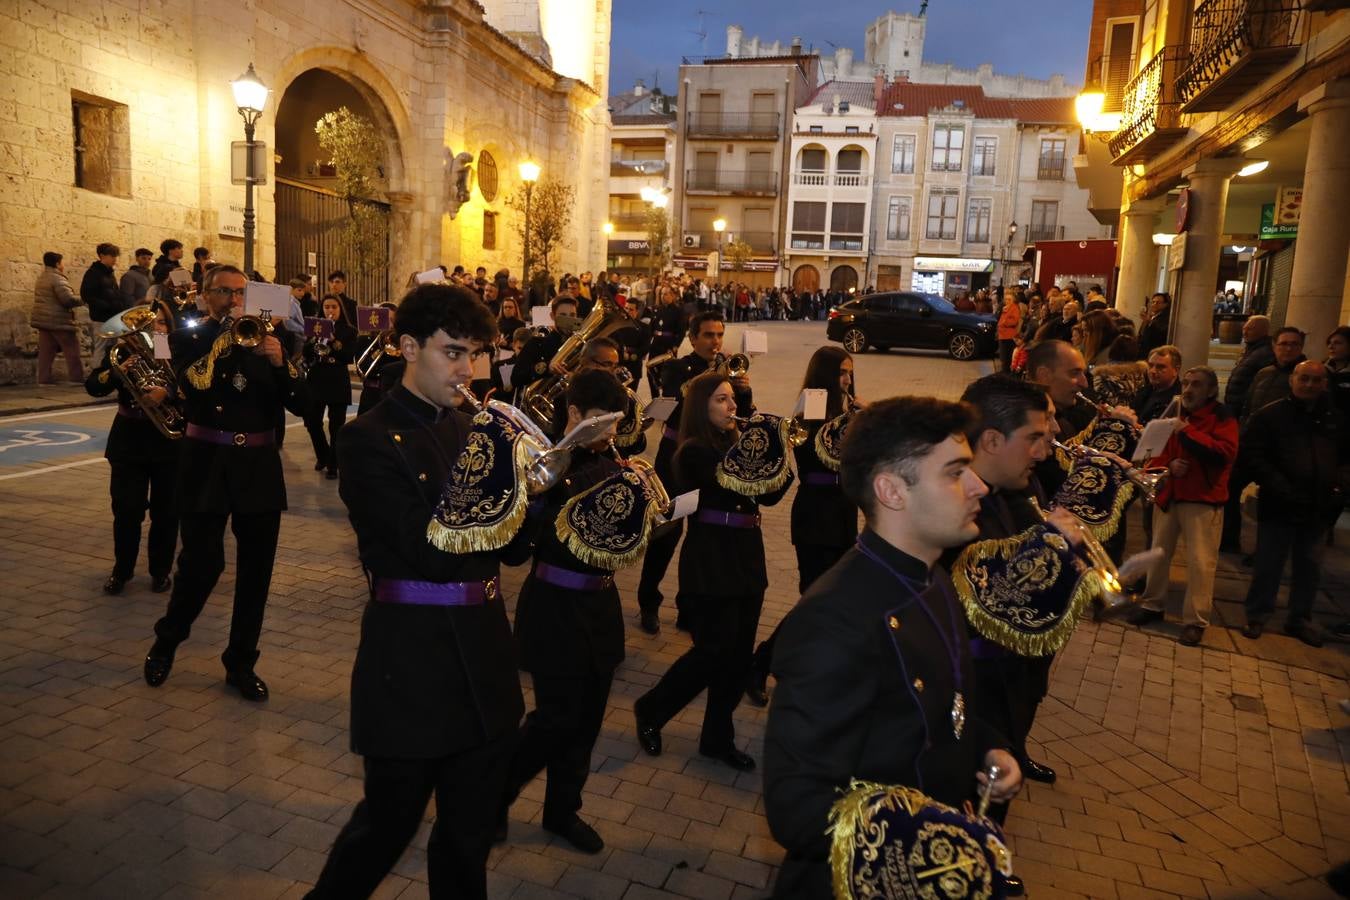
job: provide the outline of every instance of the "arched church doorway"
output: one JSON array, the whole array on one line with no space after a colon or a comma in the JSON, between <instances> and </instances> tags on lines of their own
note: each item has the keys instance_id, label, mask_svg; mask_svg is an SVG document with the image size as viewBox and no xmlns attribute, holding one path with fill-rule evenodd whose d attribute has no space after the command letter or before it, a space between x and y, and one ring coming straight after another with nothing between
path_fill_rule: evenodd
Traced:
<instances>
[{"instance_id":1,"label":"arched church doorway","mask_svg":"<svg viewBox=\"0 0 1350 900\"><path fill-rule=\"evenodd\" d=\"M830 291L847 294L858 287L858 273L854 267L847 265L841 265L832 270L830 278Z\"/></svg>"},{"instance_id":2,"label":"arched church doorway","mask_svg":"<svg viewBox=\"0 0 1350 900\"><path fill-rule=\"evenodd\" d=\"M797 294L808 293L813 293L819 289L820 283L820 273L814 265L805 264L798 267L793 274L792 285L793 289Z\"/></svg>"},{"instance_id":3,"label":"arched church doorway","mask_svg":"<svg viewBox=\"0 0 1350 900\"><path fill-rule=\"evenodd\" d=\"M395 298L391 292L403 283L391 277L391 207L382 195L362 198L350 205L344 197L337 171L329 164L329 154L321 149L315 127L322 117L343 107L371 122L386 144L380 174L387 184L392 166L401 166L400 151L387 110L370 87L348 74L313 67L301 73L286 88L279 103L276 121L276 280L282 283L304 272L315 276L316 299L323 291L328 273L339 268L347 274L347 293L363 305L373 305ZM355 220L363 224L358 228L350 224Z\"/></svg>"}]
</instances>

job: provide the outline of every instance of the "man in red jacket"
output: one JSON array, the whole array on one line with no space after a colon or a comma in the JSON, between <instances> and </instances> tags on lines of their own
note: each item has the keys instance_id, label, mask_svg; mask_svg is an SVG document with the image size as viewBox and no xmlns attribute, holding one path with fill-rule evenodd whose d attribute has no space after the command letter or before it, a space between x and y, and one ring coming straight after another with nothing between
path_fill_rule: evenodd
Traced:
<instances>
[{"instance_id":1,"label":"man in red jacket","mask_svg":"<svg viewBox=\"0 0 1350 900\"><path fill-rule=\"evenodd\" d=\"M1179 640L1183 645L1194 646L1201 642L1213 601L1213 587L1224 506L1228 493L1228 480L1238 449L1238 422L1217 400L1218 384L1215 372L1206 366L1188 368L1181 381L1181 424L1169 439L1160 456L1151 461L1149 466L1166 466L1171 474L1157 496L1162 515L1155 516L1152 547L1164 549L1164 555L1149 570L1142 605L1130 618L1136 626L1161 619L1169 585L1170 562L1179 536L1184 536L1188 554L1188 583L1182 610L1183 627Z\"/></svg>"}]
</instances>

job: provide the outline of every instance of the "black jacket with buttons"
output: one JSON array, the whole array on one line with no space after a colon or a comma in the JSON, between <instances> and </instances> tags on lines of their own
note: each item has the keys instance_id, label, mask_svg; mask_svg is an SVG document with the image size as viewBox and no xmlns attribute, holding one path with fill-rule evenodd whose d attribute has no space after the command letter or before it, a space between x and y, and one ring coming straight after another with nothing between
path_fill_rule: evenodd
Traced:
<instances>
[{"instance_id":1,"label":"black jacket with buttons","mask_svg":"<svg viewBox=\"0 0 1350 900\"><path fill-rule=\"evenodd\" d=\"M524 710L510 625L499 593L481 606L419 606L369 601L363 618L351 689L351 742L354 752L373 757L436 759L514 733ZM341 496L356 534L359 557L369 578L445 582L488 581L498 575L502 561L515 565L529 557L529 541L524 529L501 551L464 554L446 553L427 541L426 531L452 465L469 437L470 419L463 413L437 410L401 385L391 388L378 405L345 426L337 446Z\"/></svg>"}]
</instances>

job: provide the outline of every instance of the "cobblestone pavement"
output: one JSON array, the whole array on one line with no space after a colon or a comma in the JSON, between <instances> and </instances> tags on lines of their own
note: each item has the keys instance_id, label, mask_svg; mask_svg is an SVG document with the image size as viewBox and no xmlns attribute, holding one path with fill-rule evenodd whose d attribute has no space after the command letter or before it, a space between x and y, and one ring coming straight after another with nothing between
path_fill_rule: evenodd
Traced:
<instances>
[{"instance_id":1,"label":"cobblestone pavement","mask_svg":"<svg viewBox=\"0 0 1350 900\"><path fill-rule=\"evenodd\" d=\"M10 465L0 452L0 615L0 897L300 897L321 867L327 848L361 793L359 760L347 751L348 682L365 590L353 557L354 543L332 484L311 471L306 435L293 427L284 454L290 494L258 670L274 689L267 705L250 705L223 686L218 658L227 626L233 565L179 655L170 682L156 691L141 682L140 663L163 603L142 572L119 598L98 590L112 563L105 466L94 451ZM1350 729L1337 701L1350 695L1344 644L1313 651L1277 633L1249 642L1236 632L1247 571L1227 557L1220 564L1218 618L1198 650L1177 646L1175 624L1146 632L1114 624L1083 624L1057 662L1035 733L1038 755L1061 773L1055 786L1030 785L1009 818L1016 865L1036 897L1331 897L1318 875L1350 856L1350 805L1346 769ZM603 854L586 857L560 845L538 826L543 784L533 783L512 810L511 841L492 852L490 883L496 897L754 898L766 894L782 854L766 829L758 774L739 774L696 755L700 700L667 727L665 755L646 758L636 745L631 704L688 645L667 611L659 638L631 629L582 809L608 843ZM953 396L987 364L957 364L936 356L892 354L859 358L860 393L867 399L911 391ZM820 342L820 325L770 324L772 355L756 359L751 373L762 409L789 409L809 350ZM771 583L761 627L765 636L795 601L795 559L787 538L789 500L765 512ZM425 897L425 827L377 896ZM1350 570L1343 548L1331 551L1319 618L1345 617ZM737 713L739 741L761 755L765 713L744 704ZM107 409L36 420L107 427ZM618 578L632 624L636 572ZM524 571L506 572L506 596L514 598ZM1179 590L1184 559L1172 574Z\"/></svg>"}]
</instances>

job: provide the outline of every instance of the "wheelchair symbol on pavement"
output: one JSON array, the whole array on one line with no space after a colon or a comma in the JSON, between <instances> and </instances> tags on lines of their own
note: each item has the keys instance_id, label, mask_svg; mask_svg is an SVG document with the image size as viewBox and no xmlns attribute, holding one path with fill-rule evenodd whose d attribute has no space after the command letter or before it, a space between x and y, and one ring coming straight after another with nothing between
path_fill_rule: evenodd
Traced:
<instances>
[{"instance_id":1,"label":"wheelchair symbol on pavement","mask_svg":"<svg viewBox=\"0 0 1350 900\"><path fill-rule=\"evenodd\" d=\"M72 431L52 431L40 429L13 429L14 437L0 437L0 453L16 448L39 447L51 447L80 444L91 440L92 434Z\"/></svg>"}]
</instances>

